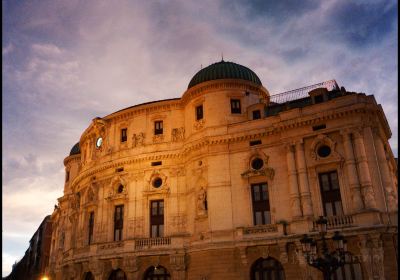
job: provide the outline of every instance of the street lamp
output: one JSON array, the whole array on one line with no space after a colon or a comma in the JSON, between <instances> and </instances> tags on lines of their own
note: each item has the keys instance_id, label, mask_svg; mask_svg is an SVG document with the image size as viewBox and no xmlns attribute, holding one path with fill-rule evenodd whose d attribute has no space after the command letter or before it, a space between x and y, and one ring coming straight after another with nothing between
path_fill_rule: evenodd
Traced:
<instances>
[{"instance_id":1,"label":"street lamp","mask_svg":"<svg viewBox=\"0 0 400 280\"><path fill-rule=\"evenodd\" d=\"M305 256L308 264L320 270L323 274L324 280L330 280L331 275L339 268L350 262L349 258L348 260L349 255L347 251L347 242L341 234L336 230L332 238L334 243L335 251L329 252L325 236L327 232L327 219L322 216L321 215L316 222L318 226L319 232L321 236L322 246L320 255L318 255L317 245L317 241L305 234L300 241L302 245L302 249Z\"/></svg>"}]
</instances>

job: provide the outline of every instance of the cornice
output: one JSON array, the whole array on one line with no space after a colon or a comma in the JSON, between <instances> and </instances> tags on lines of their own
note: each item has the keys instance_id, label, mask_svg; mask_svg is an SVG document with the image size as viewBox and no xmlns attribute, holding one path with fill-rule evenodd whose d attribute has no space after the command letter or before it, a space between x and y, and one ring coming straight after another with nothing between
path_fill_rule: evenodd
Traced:
<instances>
[{"instance_id":1,"label":"cornice","mask_svg":"<svg viewBox=\"0 0 400 280\"><path fill-rule=\"evenodd\" d=\"M312 113L310 115L302 117L274 123L267 127L260 129L255 133L250 131L243 131L239 132L234 135L209 136L197 141L188 143L180 150L168 153L147 155L140 157L136 155L126 159L121 159L111 162L102 163L100 166L91 168L83 171L74 179L71 185L72 189L81 181L86 178L104 170L116 168L122 165L126 165L156 160L161 160L177 158L182 158L188 156L192 151L200 149L206 146L215 145L221 145L241 142L256 139L270 135L277 134L289 129L297 128L332 119L347 118L352 115L357 114L374 114L378 110L375 108L371 108L362 104L358 104L361 106L353 106L349 109L348 107L343 109L339 108L332 109L324 112ZM279 118L278 114L275 118Z\"/></svg>"}]
</instances>

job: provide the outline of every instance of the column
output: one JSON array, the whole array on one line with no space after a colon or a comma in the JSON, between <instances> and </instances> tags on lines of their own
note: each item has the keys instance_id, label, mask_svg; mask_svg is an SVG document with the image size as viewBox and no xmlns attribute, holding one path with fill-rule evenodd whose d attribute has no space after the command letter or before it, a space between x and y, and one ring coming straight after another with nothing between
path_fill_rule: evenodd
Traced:
<instances>
[{"instance_id":1,"label":"column","mask_svg":"<svg viewBox=\"0 0 400 280\"><path fill-rule=\"evenodd\" d=\"M311 197L308 179L307 171L306 166L304 149L304 145L301 140L301 142L296 142L296 156L298 171L299 182L301 201L303 213L304 216L312 216L313 214L311 201Z\"/></svg>"},{"instance_id":2,"label":"column","mask_svg":"<svg viewBox=\"0 0 400 280\"><path fill-rule=\"evenodd\" d=\"M356 153L356 157L358 173L361 185L361 191L364 201L366 209L376 209L376 203L372 186L371 178L368 165L363 138L362 130L360 131L355 130L353 133L354 137L354 141Z\"/></svg>"},{"instance_id":3,"label":"column","mask_svg":"<svg viewBox=\"0 0 400 280\"><path fill-rule=\"evenodd\" d=\"M296 169L294 155L293 147L291 144L287 144L286 147L287 154L286 154L288 170L289 189L290 195L290 203L291 207L292 215L293 218L297 218L302 216L302 211L301 213L299 194L298 186Z\"/></svg>"},{"instance_id":4,"label":"column","mask_svg":"<svg viewBox=\"0 0 400 280\"><path fill-rule=\"evenodd\" d=\"M378 132L376 130L374 136L374 141L379 168L380 170L382 183L384 187L386 200L388 207L389 212L397 211L397 199L392 182L387 160L386 159L386 153L381 139Z\"/></svg>"},{"instance_id":5,"label":"column","mask_svg":"<svg viewBox=\"0 0 400 280\"><path fill-rule=\"evenodd\" d=\"M345 155L345 164L347 172L348 177L348 181L351 192L351 194L353 209L357 212L364 208L363 203L361 196L359 180L358 181L357 171L354 158L353 149L349 132L347 131L340 131L343 138L343 142Z\"/></svg>"}]
</instances>

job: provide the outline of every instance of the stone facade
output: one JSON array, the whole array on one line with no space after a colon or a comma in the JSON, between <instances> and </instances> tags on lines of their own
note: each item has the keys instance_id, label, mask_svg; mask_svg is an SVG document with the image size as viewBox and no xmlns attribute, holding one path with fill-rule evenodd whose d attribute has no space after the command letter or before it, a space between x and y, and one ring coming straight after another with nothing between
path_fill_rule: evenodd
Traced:
<instances>
[{"instance_id":1,"label":"stone facade","mask_svg":"<svg viewBox=\"0 0 400 280\"><path fill-rule=\"evenodd\" d=\"M94 120L83 133L79 142L80 152L67 157L64 162L68 174L63 196L58 199L58 205L52 216L53 230L49 272L50 279L120 279L111 275L113 271L122 270L127 279L143 279L151 267L164 267L173 279L251 279L252 265L261 258L272 258L282 265L285 279L322 279L322 274L307 265L301 251L300 239L304 233L316 236L315 219L326 214L321 189L320 174L335 172L340 188L341 214L328 215L328 238L337 229L349 240L349 251L358 258L362 271L362 279L397 279L397 167L388 143L391 133L381 106L377 104L373 96L336 90L317 89L311 92L306 105L297 106L294 100L279 104L272 102L268 89L250 81L235 79L221 79L203 82L188 89L181 98L137 105ZM268 214L260 225L256 225L254 185L266 185L269 205ZM162 207L162 228L154 226L152 207ZM240 112L232 113L232 100L240 100ZM117 225L117 209L122 204L122 227ZM162 133L158 133L155 123L162 121ZM128 136L124 140L120 133L125 128ZM261 118L254 117L256 109L261 112ZM202 117L195 113L202 108ZM319 103L317 95L324 97ZM116 231L119 226L121 236Z\"/></svg>"}]
</instances>

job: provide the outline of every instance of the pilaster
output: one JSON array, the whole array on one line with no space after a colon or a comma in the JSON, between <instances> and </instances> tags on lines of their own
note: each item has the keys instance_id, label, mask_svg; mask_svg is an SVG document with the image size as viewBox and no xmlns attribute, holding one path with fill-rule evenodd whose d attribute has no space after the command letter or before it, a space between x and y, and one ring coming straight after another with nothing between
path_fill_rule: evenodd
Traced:
<instances>
[{"instance_id":1,"label":"pilaster","mask_svg":"<svg viewBox=\"0 0 400 280\"><path fill-rule=\"evenodd\" d=\"M300 206L300 202L298 185L296 169L294 154L293 145L291 144L287 144L286 147L286 155L288 170L288 175L290 194L290 199L292 216L295 220L296 219L302 216L302 214Z\"/></svg>"},{"instance_id":2,"label":"pilaster","mask_svg":"<svg viewBox=\"0 0 400 280\"><path fill-rule=\"evenodd\" d=\"M296 159L298 170L297 168L298 173L300 190L301 202L304 217L305 216L312 216L313 214L312 206L311 201L311 197L308 178L306 164L305 160L304 145L302 141L300 141L296 143Z\"/></svg>"}]
</instances>

